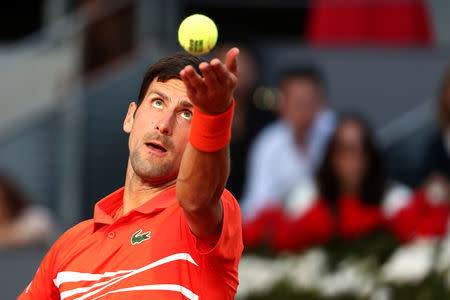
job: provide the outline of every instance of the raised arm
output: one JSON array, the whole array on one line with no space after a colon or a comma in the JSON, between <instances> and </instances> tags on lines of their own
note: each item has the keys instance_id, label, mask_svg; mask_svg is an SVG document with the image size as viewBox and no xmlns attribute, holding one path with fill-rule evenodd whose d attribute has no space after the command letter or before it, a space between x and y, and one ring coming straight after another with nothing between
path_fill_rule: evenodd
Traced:
<instances>
[{"instance_id":1,"label":"raised arm","mask_svg":"<svg viewBox=\"0 0 450 300\"><path fill-rule=\"evenodd\" d=\"M191 128L191 137L183 156L176 187L178 201L183 210L191 230L197 237L214 239L220 232L223 213L222 205L220 198L224 189L229 173L229 149L227 141L223 147L219 149L208 150L193 146L192 135L202 132L193 133ZM214 59L209 63L204 62L199 65L203 78L189 65L180 72L181 77L187 88L188 96L196 108L193 118L192 124L196 121L195 118L205 117L220 126L220 122L229 115L232 104L232 93L237 83L237 57L240 51L236 48L232 48L227 54L225 64L218 59ZM225 129L229 130L230 122L223 121Z\"/></svg>"}]
</instances>

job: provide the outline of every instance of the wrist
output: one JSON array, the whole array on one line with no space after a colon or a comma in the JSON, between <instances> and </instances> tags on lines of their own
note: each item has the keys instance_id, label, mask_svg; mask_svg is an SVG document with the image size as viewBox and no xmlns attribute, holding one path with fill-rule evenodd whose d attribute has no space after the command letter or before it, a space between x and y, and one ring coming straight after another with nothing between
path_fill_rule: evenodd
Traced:
<instances>
[{"instance_id":1,"label":"wrist","mask_svg":"<svg viewBox=\"0 0 450 300\"><path fill-rule=\"evenodd\" d=\"M234 100L231 96L228 101L222 106L218 107L217 106L209 108L205 108L197 106L196 105L196 110L200 111L202 114L207 115L213 115L211 116L219 115L226 112L233 104Z\"/></svg>"},{"instance_id":2,"label":"wrist","mask_svg":"<svg viewBox=\"0 0 450 300\"><path fill-rule=\"evenodd\" d=\"M234 99L231 99L228 109L218 114L203 113L199 108L195 107L190 129L189 140L192 146L197 149L204 152L215 152L227 146L231 138L231 128L234 110Z\"/></svg>"}]
</instances>

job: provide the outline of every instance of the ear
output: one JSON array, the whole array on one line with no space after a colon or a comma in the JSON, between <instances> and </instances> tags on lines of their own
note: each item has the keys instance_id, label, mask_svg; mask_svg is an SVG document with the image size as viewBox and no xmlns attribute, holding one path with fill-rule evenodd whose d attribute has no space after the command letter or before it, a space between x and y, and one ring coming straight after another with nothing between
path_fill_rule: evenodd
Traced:
<instances>
[{"instance_id":1,"label":"ear","mask_svg":"<svg viewBox=\"0 0 450 300\"><path fill-rule=\"evenodd\" d=\"M127 134L131 133L131 131L133 127L134 119L134 115L136 111L137 108L137 104L135 102L131 102L129 106L128 111L123 124L123 128L124 132L129 133Z\"/></svg>"}]
</instances>

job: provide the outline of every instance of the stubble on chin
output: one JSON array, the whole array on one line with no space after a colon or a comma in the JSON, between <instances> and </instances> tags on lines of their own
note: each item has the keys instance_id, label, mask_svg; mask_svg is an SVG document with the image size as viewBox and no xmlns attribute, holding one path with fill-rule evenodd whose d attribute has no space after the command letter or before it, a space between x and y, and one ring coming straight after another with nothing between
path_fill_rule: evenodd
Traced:
<instances>
[{"instance_id":1,"label":"stubble on chin","mask_svg":"<svg viewBox=\"0 0 450 300\"><path fill-rule=\"evenodd\" d=\"M171 159L167 158L161 158L150 155L150 158L144 158L138 150L136 150L131 153L130 157L131 165L135 174L144 180L149 181L160 178L168 177L172 167L173 163Z\"/></svg>"}]
</instances>

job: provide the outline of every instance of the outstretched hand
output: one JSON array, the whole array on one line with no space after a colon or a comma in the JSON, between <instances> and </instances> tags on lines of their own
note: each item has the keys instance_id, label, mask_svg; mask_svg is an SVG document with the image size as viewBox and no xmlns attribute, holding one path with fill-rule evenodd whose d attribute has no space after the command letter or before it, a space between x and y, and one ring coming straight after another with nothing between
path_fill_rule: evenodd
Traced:
<instances>
[{"instance_id":1,"label":"outstretched hand","mask_svg":"<svg viewBox=\"0 0 450 300\"><path fill-rule=\"evenodd\" d=\"M187 88L187 93L189 98L198 109L203 113L213 115L219 114L224 112L230 107L232 100L232 93L237 84L237 59L239 52L239 48L232 48L227 52L225 64L216 58L212 59L210 63L203 62L198 66L203 76L200 76L192 66L186 66L180 73L181 78Z\"/></svg>"}]
</instances>

